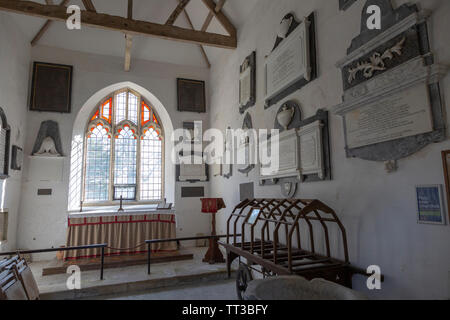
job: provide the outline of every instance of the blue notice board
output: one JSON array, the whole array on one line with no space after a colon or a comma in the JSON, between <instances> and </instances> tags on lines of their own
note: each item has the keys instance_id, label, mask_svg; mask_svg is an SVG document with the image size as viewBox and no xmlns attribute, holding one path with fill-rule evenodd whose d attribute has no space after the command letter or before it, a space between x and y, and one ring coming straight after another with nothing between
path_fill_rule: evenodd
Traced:
<instances>
[{"instance_id":1,"label":"blue notice board","mask_svg":"<svg viewBox=\"0 0 450 320\"><path fill-rule=\"evenodd\" d=\"M442 197L442 185L424 185L422 186L416 186L416 191L418 214L418 223L445 224L445 220L443 204Z\"/></svg>"}]
</instances>

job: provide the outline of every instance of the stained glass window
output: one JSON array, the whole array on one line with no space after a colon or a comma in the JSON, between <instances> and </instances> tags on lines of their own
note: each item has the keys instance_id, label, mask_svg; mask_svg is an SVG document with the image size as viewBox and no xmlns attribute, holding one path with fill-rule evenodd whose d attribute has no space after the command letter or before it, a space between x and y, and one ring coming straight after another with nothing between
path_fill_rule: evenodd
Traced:
<instances>
[{"instance_id":1,"label":"stained glass window","mask_svg":"<svg viewBox=\"0 0 450 320\"><path fill-rule=\"evenodd\" d=\"M129 120L135 124L137 124L138 118L138 97L132 93L129 93L128 100L128 120Z\"/></svg>"},{"instance_id":2,"label":"stained glass window","mask_svg":"<svg viewBox=\"0 0 450 320\"><path fill-rule=\"evenodd\" d=\"M135 192L136 188L136 180L137 171L136 173L137 159L137 140L133 131L128 125L125 125L123 129L119 129L119 133L116 137L115 142L115 152L114 181L114 200L118 200L122 196L124 200L135 200L136 196Z\"/></svg>"},{"instance_id":3,"label":"stained glass window","mask_svg":"<svg viewBox=\"0 0 450 320\"><path fill-rule=\"evenodd\" d=\"M120 199L133 202L159 202L164 198L163 177L164 164L163 159L163 138L161 124L151 105L144 101L140 95L130 90L121 90L104 99L91 115L86 136L86 147L83 201L90 203L114 202Z\"/></svg>"},{"instance_id":4,"label":"stained glass window","mask_svg":"<svg viewBox=\"0 0 450 320\"><path fill-rule=\"evenodd\" d=\"M123 92L116 95L115 122L115 124L119 124L121 121L126 120L127 98L127 92Z\"/></svg>"},{"instance_id":5,"label":"stained glass window","mask_svg":"<svg viewBox=\"0 0 450 320\"><path fill-rule=\"evenodd\" d=\"M95 202L107 201L109 198L109 192L108 188L109 184L110 159L111 139L108 130L101 124L96 125L98 126L92 128L90 134L87 139L86 166L85 183L85 200Z\"/></svg>"},{"instance_id":6,"label":"stained glass window","mask_svg":"<svg viewBox=\"0 0 450 320\"><path fill-rule=\"evenodd\" d=\"M141 199L146 200L156 200L162 198L162 142L157 131L151 128L146 131L143 137L141 145L141 180L140 191Z\"/></svg>"}]
</instances>

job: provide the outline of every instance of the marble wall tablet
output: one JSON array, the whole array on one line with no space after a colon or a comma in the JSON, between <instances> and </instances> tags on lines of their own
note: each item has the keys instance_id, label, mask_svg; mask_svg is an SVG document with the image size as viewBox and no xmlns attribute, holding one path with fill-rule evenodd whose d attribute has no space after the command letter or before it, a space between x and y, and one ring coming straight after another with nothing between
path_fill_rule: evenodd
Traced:
<instances>
[{"instance_id":1,"label":"marble wall tablet","mask_svg":"<svg viewBox=\"0 0 450 320\"><path fill-rule=\"evenodd\" d=\"M180 170L179 181L183 182L188 181L207 181L208 179L207 175L206 174L206 165L204 164L180 164Z\"/></svg>"},{"instance_id":2,"label":"marble wall tablet","mask_svg":"<svg viewBox=\"0 0 450 320\"><path fill-rule=\"evenodd\" d=\"M261 166L260 170L261 182L263 185L265 180L271 180L275 183L281 178L295 177L299 178L301 177L300 162L300 147L298 129L292 129L279 133L279 165L271 163L272 166ZM261 145L263 154L268 154L267 152L268 148L272 148L270 141L264 141ZM273 148L271 154L277 154Z\"/></svg>"},{"instance_id":3,"label":"marble wall tablet","mask_svg":"<svg viewBox=\"0 0 450 320\"><path fill-rule=\"evenodd\" d=\"M403 138L433 131L433 124L427 85L425 84L420 84L403 91L380 99L350 112L345 115L345 124L347 140L347 144L349 148L355 148L387 141Z\"/></svg>"},{"instance_id":4,"label":"marble wall tablet","mask_svg":"<svg viewBox=\"0 0 450 320\"><path fill-rule=\"evenodd\" d=\"M324 125L320 121L316 121L308 125L301 127L298 133L299 137L300 147L300 160L301 174L306 175L317 174L320 179L324 179L325 175L323 151L322 140L323 142L322 133L322 129Z\"/></svg>"},{"instance_id":5,"label":"marble wall tablet","mask_svg":"<svg viewBox=\"0 0 450 320\"><path fill-rule=\"evenodd\" d=\"M311 68L310 66L309 45L309 22L306 18L303 23L298 26L267 58L266 63L266 93L266 98L268 101L291 85L303 78L309 81Z\"/></svg>"},{"instance_id":6,"label":"marble wall tablet","mask_svg":"<svg viewBox=\"0 0 450 320\"><path fill-rule=\"evenodd\" d=\"M279 30L272 52L267 56L265 64L265 86L264 90L265 100L264 108L267 109L279 102L289 95L302 88L317 78L317 68L315 22L315 13L313 12L300 23L295 18L294 14L290 13L284 17L282 23L288 21L288 29L286 34Z\"/></svg>"},{"instance_id":7,"label":"marble wall tablet","mask_svg":"<svg viewBox=\"0 0 450 320\"><path fill-rule=\"evenodd\" d=\"M443 141L446 137L444 110L438 81L447 74L448 68L435 62L429 43L427 21L431 14L427 11L422 11L415 5L403 5L393 10L390 0L367 0L361 16L361 33L353 40L346 57L337 63L342 72L344 93L343 102L333 108L335 114L342 116L347 157L355 157L372 161L392 161L401 159L413 154L429 144ZM366 8L371 5L379 5L382 9L382 30L368 30L365 26Z\"/></svg>"}]
</instances>

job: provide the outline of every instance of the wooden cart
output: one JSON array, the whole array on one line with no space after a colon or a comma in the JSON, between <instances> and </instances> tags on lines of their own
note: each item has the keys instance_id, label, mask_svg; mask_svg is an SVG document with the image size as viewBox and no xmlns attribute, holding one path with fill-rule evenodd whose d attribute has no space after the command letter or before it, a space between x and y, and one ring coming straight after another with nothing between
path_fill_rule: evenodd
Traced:
<instances>
[{"instance_id":1,"label":"wooden cart","mask_svg":"<svg viewBox=\"0 0 450 320\"><path fill-rule=\"evenodd\" d=\"M298 275L310 280L314 278L322 278L351 288L353 274L366 274L365 270L352 267L349 260L347 241L345 228L334 211L319 200L285 199L254 199L243 201L235 207L227 222L227 235L226 242L219 242L227 251L227 264L228 276L231 277L231 264L238 257L240 263L237 279L237 289L238 295L242 300L242 293L246 290L248 281L252 280L251 270L262 273L263 277L281 275ZM342 259L337 259L338 253L341 253Z\"/></svg>"}]
</instances>

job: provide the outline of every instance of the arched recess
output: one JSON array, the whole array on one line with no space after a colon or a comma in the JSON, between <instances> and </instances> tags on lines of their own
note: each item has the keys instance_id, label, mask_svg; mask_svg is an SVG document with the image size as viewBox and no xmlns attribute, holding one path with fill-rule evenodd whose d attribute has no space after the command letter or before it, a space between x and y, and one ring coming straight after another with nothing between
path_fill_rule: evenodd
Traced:
<instances>
[{"instance_id":1,"label":"arched recess","mask_svg":"<svg viewBox=\"0 0 450 320\"><path fill-rule=\"evenodd\" d=\"M84 136L88 120L92 112L102 99L113 92L125 88L129 88L139 93L145 100L149 102L157 113L159 115L166 138L164 141L165 145L164 152L166 161L164 171L165 195L167 202L175 203L175 165L171 162L171 157L173 145L170 138L173 134L174 128L169 114L159 99L147 89L132 82L127 81L111 85L98 91L90 97L82 107L78 113L73 126L71 155L69 192L68 207L69 211L79 210L81 198L81 188L83 169L83 164Z\"/></svg>"}]
</instances>

